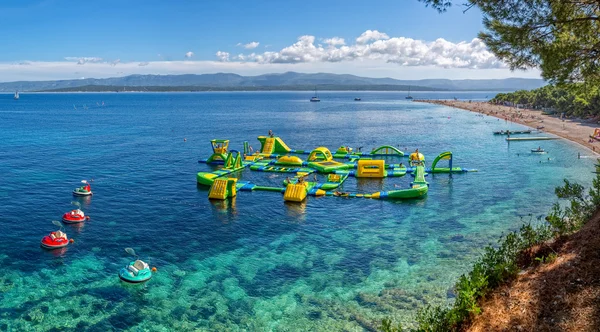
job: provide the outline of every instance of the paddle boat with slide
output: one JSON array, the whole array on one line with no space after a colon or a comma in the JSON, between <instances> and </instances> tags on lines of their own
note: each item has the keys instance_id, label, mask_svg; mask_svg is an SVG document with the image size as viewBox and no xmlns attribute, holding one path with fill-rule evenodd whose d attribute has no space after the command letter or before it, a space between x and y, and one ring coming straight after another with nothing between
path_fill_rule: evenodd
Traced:
<instances>
[{"instance_id":1,"label":"paddle boat with slide","mask_svg":"<svg viewBox=\"0 0 600 332\"><path fill-rule=\"evenodd\" d=\"M66 247L70 243L74 243L73 239L69 240L66 234L62 230L62 225L57 221L53 221L54 225L61 227L59 230L52 232L48 235L43 237L41 241L41 247L48 249L56 249Z\"/></svg>"},{"instance_id":2,"label":"paddle boat with slide","mask_svg":"<svg viewBox=\"0 0 600 332\"><path fill-rule=\"evenodd\" d=\"M119 278L124 281L130 283L141 283L150 280L152 277L152 272L157 270L154 268L150 269L149 265L145 262L137 258L137 256L132 248L125 248L126 252L136 257L136 260L131 262L119 271Z\"/></svg>"},{"instance_id":3,"label":"paddle boat with slide","mask_svg":"<svg viewBox=\"0 0 600 332\"><path fill-rule=\"evenodd\" d=\"M76 205L78 208L65 213L64 213L62 218L63 222L70 224L76 223L80 223L86 221L90 219L90 217L85 215L85 214L81 209L80 204L77 202L72 202L72 204Z\"/></svg>"},{"instance_id":4,"label":"paddle boat with slide","mask_svg":"<svg viewBox=\"0 0 600 332\"><path fill-rule=\"evenodd\" d=\"M63 222L71 224L72 223L80 223L86 221L90 219L90 217L85 215L83 211L79 209L75 209L65 213L62 218Z\"/></svg>"},{"instance_id":5,"label":"paddle boat with slide","mask_svg":"<svg viewBox=\"0 0 600 332\"><path fill-rule=\"evenodd\" d=\"M128 265L120 270L119 275L120 279L126 282L133 283L139 283L144 282L152 278L152 272L148 264L138 259L129 263Z\"/></svg>"},{"instance_id":6,"label":"paddle boat with slide","mask_svg":"<svg viewBox=\"0 0 600 332\"><path fill-rule=\"evenodd\" d=\"M91 190L91 187L87 180L83 180L81 181L84 185L80 187L73 190L73 195L78 196L88 196L93 194Z\"/></svg>"}]
</instances>

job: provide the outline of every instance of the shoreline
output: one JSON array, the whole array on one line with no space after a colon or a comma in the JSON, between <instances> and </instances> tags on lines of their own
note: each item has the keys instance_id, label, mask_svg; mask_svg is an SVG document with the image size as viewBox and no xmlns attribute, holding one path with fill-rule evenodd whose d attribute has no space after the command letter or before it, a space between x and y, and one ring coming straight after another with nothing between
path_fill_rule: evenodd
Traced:
<instances>
[{"instance_id":1,"label":"shoreline","mask_svg":"<svg viewBox=\"0 0 600 332\"><path fill-rule=\"evenodd\" d=\"M524 125L533 129L552 134L582 146L586 148L596 156L600 156L600 141L593 140L590 143L590 137L596 128L600 128L600 124L588 123L573 119L561 119L557 117L542 114L542 110L520 109L513 107L491 104L488 102L474 101L470 102L466 101L450 100L413 100L416 102L428 103L457 108L477 113L495 117L505 121L505 124L509 122ZM506 130L506 128L499 128L496 130ZM539 130L536 128L544 126Z\"/></svg>"}]
</instances>

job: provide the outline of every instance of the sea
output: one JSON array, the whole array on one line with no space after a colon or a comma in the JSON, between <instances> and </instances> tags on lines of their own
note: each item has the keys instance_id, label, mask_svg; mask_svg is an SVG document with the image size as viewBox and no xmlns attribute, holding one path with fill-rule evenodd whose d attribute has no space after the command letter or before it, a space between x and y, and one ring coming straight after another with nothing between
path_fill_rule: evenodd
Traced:
<instances>
[{"instance_id":1,"label":"sea","mask_svg":"<svg viewBox=\"0 0 600 332\"><path fill-rule=\"evenodd\" d=\"M506 143L504 136L492 135L492 131L527 129L522 125L454 108L406 100L403 92L337 92L321 91L319 103L309 102L312 92L89 93L22 93L16 102L10 94L0 95L0 331L376 331L384 318L413 327L416 311L428 305L450 305L455 298L454 283L483 252L483 248L526 223L541 223L555 201L554 189L568 179L590 187L595 156L579 145L563 140ZM196 172L219 168L197 162L211 155L210 139L229 139L231 149L241 150L245 141L256 150L261 146L256 138L271 131L293 149L310 150L323 145L333 151L344 145L366 152L387 144L409 153L418 148L429 163L444 150L453 152L453 166L476 169L477 173L428 174L429 192L423 199L396 201L341 197L309 197L302 203L286 203L279 192L239 192L235 198L222 201L209 201L207 188L196 183ZM78 205L92 219L80 225L65 225L61 228L75 242L60 251L40 248L41 238L58 229L52 222ZM377 179L348 178L341 191L363 193L409 188L412 176ZM129 284L119 280L118 271L137 257L157 269L151 280L141 284ZM486 100L495 96L494 92L413 92L414 99ZM279 186L291 174L258 172L247 169L233 174L240 180L266 186ZM84 180L90 181L94 196L78 198L71 193ZM540 145L548 153L536 154L529 152ZM406 158L387 158L388 163L407 162ZM135 257L125 251L125 247L135 249Z\"/></svg>"}]
</instances>

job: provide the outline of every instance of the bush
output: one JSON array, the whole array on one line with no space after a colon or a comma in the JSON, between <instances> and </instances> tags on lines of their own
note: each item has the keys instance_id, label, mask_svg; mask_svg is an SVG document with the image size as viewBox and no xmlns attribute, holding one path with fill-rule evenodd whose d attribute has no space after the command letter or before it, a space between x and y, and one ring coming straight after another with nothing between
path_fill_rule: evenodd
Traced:
<instances>
[{"instance_id":1,"label":"bush","mask_svg":"<svg viewBox=\"0 0 600 332\"><path fill-rule=\"evenodd\" d=\"M534 246L541 244L553 238L571 233L581 228L590 218L600 205L600 174L597 174L587 195L584 195L584 189L581 185L564 180L564 185L555 189L557 197L563 199L570 199L570 204L563 210L558 203L554 204L549 214L545 219L548 223L534 226L530 223L522 225L519 231L511 232L501 238L497 247L487 246L484 250L484 254L474 263L473 268L469 273L461 276L455 286L456 296L454 304L449 308L428 306L418 311L416 319L418 327L415 331L431 332L444 331L457 331L470 322L472 318L480 313L479 300L492 290L514 278L518 273L520 269L518 262L520 255L528 251ZM382 330L388 332L403 332L402 326L393 327L391 320L387 319L382 322ZM557 253L551 253L546 256L536 257L535 260L541 263L550 263L557 259Z\"/></svg>"}]
</instances>

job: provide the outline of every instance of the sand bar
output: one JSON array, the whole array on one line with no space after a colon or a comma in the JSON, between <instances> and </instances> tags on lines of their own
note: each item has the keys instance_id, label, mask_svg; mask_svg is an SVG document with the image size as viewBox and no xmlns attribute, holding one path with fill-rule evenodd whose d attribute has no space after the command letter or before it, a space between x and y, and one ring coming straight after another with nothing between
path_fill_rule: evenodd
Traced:
<instances>
[{"instance_id":1,"label":"sand bar","mask_svg":"<svg viewBox=\"0 0 600 332\"><path fill-rule=\"evenodd\" d=\"M595 128L600 128L600 123L588 122L578 119L561 119L557 116L547 115L542 114L542 110L522 109L512 107L492 104L487 102L475 102L452 100L413 100L416 102L424 102L458 108L487 115L496 117L505 121L498 123L498 128L494 128L494 131L504 130L508 129L505 124L512 122L528 126L534 129L541 128L540 131L550 133L561 137L584 146L597 155L600 150L600 142L595 140L590 140L590 136L594 131Z\"/></svg>"}]
</instances>

